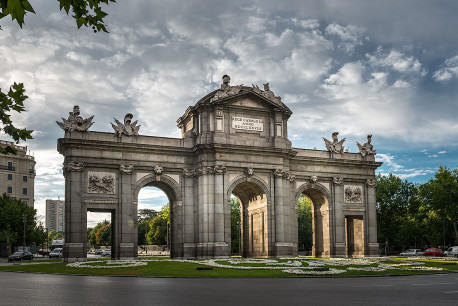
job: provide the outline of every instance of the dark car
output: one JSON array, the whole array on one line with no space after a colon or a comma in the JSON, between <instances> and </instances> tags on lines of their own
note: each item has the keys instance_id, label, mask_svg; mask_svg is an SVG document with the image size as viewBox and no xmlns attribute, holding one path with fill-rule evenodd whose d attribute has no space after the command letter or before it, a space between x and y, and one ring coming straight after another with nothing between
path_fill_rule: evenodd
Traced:
<instances>
[{"instance_id":1,"label":"dark car","mask_svg":"<svg viewBox=\"0 0 458 306\"><path fill-rule=\"evenodd\" d=\"M55 248L54 250L49 253L49 257L50 259L53 258L62 258L62 248Z\"/></svg>"},{"instance_id":2,"label":"dark car","mask_svg":"<svg viewBox=\"0 0 458 306\"><path fill-rule=\"evenodd\" d=\"M31 252L25 251L18 251L20 252L16 252L9 256L8 261L9 262L16 261L29 260L33 260L33 255Z\"/></svg>"},{"instance_id":3,"label":"dark car","mask_svg":"<svg viewBox=\"0 0 458 306\"><path fill-rule=\"evenodd\" d=\"M424 251L424 256L443 257L444 256L444 252L440 249L436 248L430 248Z\"/></svg>"}]
</instances>

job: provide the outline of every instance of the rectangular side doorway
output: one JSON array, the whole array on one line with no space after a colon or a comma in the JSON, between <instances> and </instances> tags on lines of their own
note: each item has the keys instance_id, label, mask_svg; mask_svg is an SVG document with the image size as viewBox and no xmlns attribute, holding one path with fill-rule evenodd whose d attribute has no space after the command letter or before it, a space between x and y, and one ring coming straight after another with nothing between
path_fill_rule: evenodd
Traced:
<instances>
[{"instance_id":1,"label":"rectangular side doorway","mask_svg":"<svg viewBox=\"0 0 458 306\"><path fill-rule=\"evenodd\" d=\"M115 210L99 209L87 208L87 258L105 258L112 259L116 257L117 246L115 242L116 234Z\"/></svg>"},{"instance_id":2,"label":"rectangular side doorway","mask_svg":"<svg viewBox=\"0 0 458 306\"><path fill-rule=\"evenodd\" d=\"M360 257L364 256L364 223L363 216L345 216L346 244L346 257Z\"/></svg>"}]
</instances>

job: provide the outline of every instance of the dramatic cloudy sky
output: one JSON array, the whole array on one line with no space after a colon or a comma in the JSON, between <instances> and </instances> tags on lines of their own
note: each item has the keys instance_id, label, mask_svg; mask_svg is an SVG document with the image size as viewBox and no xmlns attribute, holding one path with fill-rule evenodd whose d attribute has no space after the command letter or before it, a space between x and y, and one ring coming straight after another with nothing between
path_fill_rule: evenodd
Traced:
<instances>
[{"instance_id":1,"label":"dramatic cloudy sky","mask_svg":"<svg viewBox=\"0 0 458 306\"><path fill-rule=\"evenodd\" d=\"M229 74L233 84L259 84L270 82L271 88L294 111L289 123L289 135L295 147L325 149L322 137L330 138L332 131L339 131L351 153L357 152L355 141L364 142L367 134L372 134L378 160L385 162L378 172L396 174L402 178L421 183L427 181L441 164L455 169L458 164L458 42L456 38L458 2L454 0L343 1L339 0L257 1L184 1L120 0L106 10L110 14L106 20L110 33L93 33L89 28L77 30L74 20L58 10L57 0L33 0L36 15L28 15L23 30L9 20L0 20L0 86L4 91L14 82L24 82L29 98L26 102L27 113L13 117L19 125L35 130L34 139L25 143L37 160L36 209L44 215L44 199L64 197L64 185L61 167L64 159L56 152L56 141L64 133L54 122L67 115L74 105L80 105L83 118L95 114L92 130L111 132L113 117L120 119L131 111L142 126L141 133L147 135L181 137L175 121L188 106L219 86L223 74ZM160 207L168 201L160 190L147 190L141 196L145 207Z\"/></svg>"}]
</instances>

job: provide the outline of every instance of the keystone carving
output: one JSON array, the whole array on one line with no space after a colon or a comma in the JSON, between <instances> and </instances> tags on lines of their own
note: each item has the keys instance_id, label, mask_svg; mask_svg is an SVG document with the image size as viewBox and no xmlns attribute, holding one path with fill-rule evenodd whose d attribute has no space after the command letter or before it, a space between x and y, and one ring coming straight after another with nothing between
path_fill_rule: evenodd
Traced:
<instances>
[{"instance_id":1,"label":"keystone carving","mask_svg":"<svg viewBox=\"0 0 458 306\"><path fill-rule=\"evenodd\" d=\"M310 181L312 184L316 184L318 180L318 177L316 175L312 175L310 179Z\"/></svg>"},{"instance_id":2,"label":"keystone carving","mask_svg":"<svg viewBox=\"0 0 458 306\"><path fill-rule=\"evenodd\" d=\"M128 165L120 165L120 172L124 174L132 174L132 173L134 169L134 165L130 164Z\"/></svg>"},{"instance_id":3,"label":"keystone carving","mask_svg":"<svg viewBox=\"0 0 458 306\"><path fill-rule=\"evenodd\" d=\"M155 165L153 169L153 172L157 175L161 175L163 171L163 167L159 165Z\"/></svg>"},{"instance_id":4,"label":"keystone carving","mask_svg":"<svg viewBox=\"0 0 458 306\"><path fill-rule=\"evenodd\" d=\"M254 168L253 170L252 166L248 166L250 167L246 167L245 172L246 176L250 177L253 176L254 172Z\"/></svg>"},{"instance_id":5,"label":"keystone carving","mask_svg":"<svg viewBox=\"0 0 458 306\"><path fill-rule=\"evenodd\" d=\"M73 162L69 162L64 166L64 170L67 171L82 171L84 167L84 163Z\"/></svg>"},{"instance_id":6,"label":"keystone carving","mask_svg":"<svg viewBox=\"0 0 458 306\"><path fill-rule=\"evenodd\" d=\"M333 177L333 183L336 185L342 185L343 181L343 178L339 177L335 177L334 179Z\"/></svg>"},{"instance_id":7,"label":"keystone carving","mask_svg":"<svg viewBox=\"0 0 458 306\"><path fill-rule=\"evenodd\" d=\"M89 180L88 191L90 193L111 194L115 193L114 175L109 175L99 176L95 174L89 176Z\"/></svg>"},{"instance_id":8,"label":"keystone carving","mask_svg":"<svg viewBox=\"0 0 458 306\"><path fill-rule=\"evenodd\" d=\"M359 152L361 155L363 157L367 155L376 155L376 151L374 150L373 149L373 145L371 145L371 141L372 135L367 135L367 142L362 145L357 142L356 141L359 151Z\"/></svg>"},{"instance_id":9,"label":"keystone carving","mask_svg":"<svg viewBox=\"0 0 458 306\"><path fill-rule=\"evenodd\" d=\"M377 186L377 181L374 179L368 179L366 182L367 186L371 187L373 188Z\"/></svg>"},{"instance_id":10,"label":"keystone carving","mask_svg":"<svg viewBox=\"0 0 458 306\"><path fill-rule=\"evenodd\" d=\"M333 134L332 132L332 142L323 137L327 150L334 153L339 153L339 154L344 152L344 148L343 143L345 142L346 138L342 139L343 140L338 141L338 132L334 132Z\"/></svg>"},{"instance_id":11,"label":"keystone carving","mask_svg":"<svg viewBox=\"0 0 458 306\"><path fill-rule=\"evenodd\" d=\"M363 203L362 192L362 188L359 186L345 186L345 190L344 188L345 194L345 202L348 203Z\"/></svg>"},{"instance_id":12,"label":"keystone carving","mask_svg":"<svg viewBox=\"0 0 458 306\"><path fill-rule=\"evenodd\" d=\"M119 136L120 138L123 134L129 136L136 136L140 135L138 134L140 126L141 125L137 126L137 120L132 123L131 122L133 115L129 113L125 115L124 120L124 124L119 121L115 118L114 119L117 125L114 125L112 122L111 124L115 132L115 135Z\"/></svg>"},{"instance_id":13,"label":"keystone carving","mask_svg":"<svg viewBox=\"0 0 458 306\"><path fill-rule=\"evenodd\" d=\"M83 132L88 131L89 127L93 124L92 120L94 116L92 116L86 119L83 119L80 115L80 109L78 105L77 105L73 107L73 112L69 112L69 116L68 119L66 119L62 118L63 122L60 122L56 121L57 124L65 131L73 132L74 130Z\"/></svg>"},{"instance_id":14,"label":"keystone carving","mask_svg":"<svg viewBox=\"0 0 458 306\"><path fill-rule=\"evenodd\" d=\"M232 86L229 85L230 81L230 77L228 75L224 75L222 78L222 82L221 87L216 93L210 100L210 102L214 102L214 101L234 95L240 92L242 85Z\"/></svg>"}]
</instances>

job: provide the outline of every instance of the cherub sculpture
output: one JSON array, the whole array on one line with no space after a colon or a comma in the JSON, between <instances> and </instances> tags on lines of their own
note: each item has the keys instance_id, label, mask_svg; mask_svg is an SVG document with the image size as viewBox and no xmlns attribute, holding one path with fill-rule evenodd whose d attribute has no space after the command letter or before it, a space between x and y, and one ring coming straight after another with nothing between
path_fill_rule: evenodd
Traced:
<instances>
[{"instance_id":1,"label":"cherub sculpture","mask_svg":"<svg viewBox=\"0 0 458 306\"><path fill-rule=\"evenodd\" d=\"M65 131L73 132L74 131L88 131L89 127L93 124L92 120L94 116L92 116L86 119L83 119L80 115L80 109L78 105L74 105L73 112L69 112L69 115L68 119L66 119L62 118L63 122L60 122L56 121L57 124Z\"/></svg>"},{"instance_id":2,"label":"cherub sculpture","mask_svg":"<svg viewBox=\"0 0 458 306\"><path fill-rule=\"evenodd\" d=\"M137 120L132 123L131 122L133 116L131 113L127 113L129 114L126 114L124 120L124 124L119 121L115 118L114 119L117 125L115 125L111 123L116 135L120 138L123 134L129 136L138 136L140 125L137 126Z\"/></svg>"},{"instance_id":3,"label":"cherub sculpture","mask_svg":"<svg viewBox=\"0 0 458 306\"><path fill-rule=\"evenodd\" d=\"M343 143L345 142L346 138L342 139L343 140L338 141L338 132L334 132L333 134L332 132L332 142L323 137L327 150L331 152L338 153L342 153L344 152L344 148Z\"/></svg>"}]
</instances>

